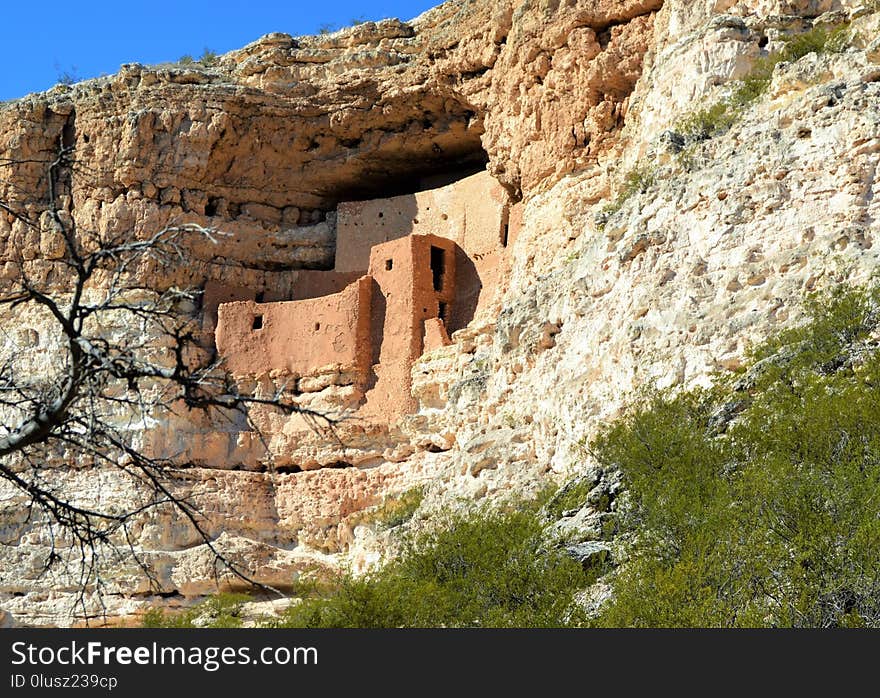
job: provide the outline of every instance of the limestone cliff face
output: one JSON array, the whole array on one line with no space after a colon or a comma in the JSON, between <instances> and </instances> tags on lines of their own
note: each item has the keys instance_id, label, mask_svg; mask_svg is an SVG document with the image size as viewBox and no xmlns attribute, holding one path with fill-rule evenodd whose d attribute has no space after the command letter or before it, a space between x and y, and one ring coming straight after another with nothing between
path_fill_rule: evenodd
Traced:
<instances>
[{"instance_id":1,"label":"limestone cliff face","mask_svg":"<svg viewBox=\"0 0 880 698\"><path fill-rule=\"evenodd\" d=\"M831 280L864 279L877 267L880 58L878 14L859 0L457 0L440 6L411 22L370 23L320 38L271 34L205 68L125 66L117 75L30 97L0 108L0 160L45 160L60 144L73 147L77 160L63 193L68 214L80 230L128 231L141 236L171 220L207 223L232 233L219 248L207 246L181 270L143 269L144 278L161 285L232 281L285 296L303 269L331 269L335 250L335 206L342 201L400 194L416 178L485 166L522 204L522 225L511 245L489 311L418 360L411 371L419 411L392 424L345 424L341 444L268 412L254 415L269 438L267 450L235 425L161 423L143 435L146 442L184 440L201 462L181 486L207 514L216 542L262 581L283 589L300 571L349 564L361 570L383 558L391 538L368 520L371 507L417 484L427 489L415 526L437 507L530 493L552 481L593 468L577 444L619 411L640 384L695 385L737 366L749 343L796 319L803 294ZM137 540L161 585L157 591L124 563L108 571L105 601L113 617L135 614L150 604L187 605L216 590L211 556L176 516L158 511L145 516ZM670 133L687 110L716 101L785 35L850 19L856 35L849 50L778 65L769 90L728 132L677 156ZM76 578L41 573L44 534L30 525L14 492L0 500L4 536L18 544L0 548L0 606L23 623L71 623ZM77 466L59 469L58 478L86 500L109 495L134 502L136 494L112 471ZM24 161L0 178L0 200L25 202L38 218L47 194L44 168ZM0 249L20 248L36 269L54 254L51 230L36 238L12 218L0 216ZM32 351L34 371L46 360L39 318L6 315L6 351ZM305 397L320 408L354 400L344 378L330 370L310 377ZM603 215L626 171L637 165L653 172L652 183ZM599 536L600 510L575 521L582 537ZM250 378L259 390L272 390L272 375Z\"/></svg>"}]
</instances>

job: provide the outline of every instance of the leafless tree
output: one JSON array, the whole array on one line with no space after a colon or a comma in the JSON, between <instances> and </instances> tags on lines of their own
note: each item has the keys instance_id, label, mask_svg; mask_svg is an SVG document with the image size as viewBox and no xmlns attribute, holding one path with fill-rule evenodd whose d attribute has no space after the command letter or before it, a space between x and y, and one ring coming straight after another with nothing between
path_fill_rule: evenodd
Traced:
<instances>
[{"instance_id":1,"label":"leafless tree","mask_svg":"<svg viewBox=\"0 0 880 698\"><path fill-rule=\"evenodd\" d=\"M63 537L65 551L78 550L80 588L101 588L100 550L133 557L148 576L148 566L139 558L130 528L150 507L171 507L186 519L215 557L215 568L250 584L252 580L217 548L197 507L174 482L191 465L174 454L157 454L137 444L147 421L180 412L205 411L214 419L258 405L303 415L317 424L331 421L300 407L281 392L266 396L242 394L214 356L200 342L197 313L199 290L175 288L156 290L143 282L144 268L151 264L163 266L190 263L193 239L217 243L223 232L191 224L167 226L146 237L78 230L59 202L66 170L73 167L71 147L60 147L54 159L47 163L48 199L35 208L0 200L0 209L21 227L55 236L60 251L48 265L45 259L35 266L18 250L8 250L15 273L0 291L0 309L15 317L43 313L58 339L58 355L52 361L53 370L39 375L29 374L16 354L0 361L0 477L26 496L28 522L48 526L53 540L45 569L70 562L53 541ZM147 495L142 504L127 510L112 502L102 505L85 504L63 488L58 472L66 464L87 463L119 470ZM12 168L21 162L0 161L0 168ZM28 211L43 210L36 221Z\"/></svg>"}]
</instances>

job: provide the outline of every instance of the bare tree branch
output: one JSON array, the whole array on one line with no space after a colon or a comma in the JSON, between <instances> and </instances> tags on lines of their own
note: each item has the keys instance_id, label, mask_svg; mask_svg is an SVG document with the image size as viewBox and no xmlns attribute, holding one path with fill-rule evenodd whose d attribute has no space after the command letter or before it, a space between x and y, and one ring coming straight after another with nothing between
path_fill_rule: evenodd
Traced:
<instances>
[{"instance_id":1,"label":"bare tree branch","mask_svg":"<svg viewBox=\"0 0 880 698\"><path fill-rule=\"evenodd\" d=\"M192 251L194 241L216 245L226 236L221 231L193 224L169 225L142 239L76 230L72 217L59 208L64 178L74 167L72 148L60 147L46 166L47 201L28 201L28 206L0 200L0 211L28 230L60 236L64 248L60 259L42 261L52 267L52 275L33 274L20 252L11 251L16 277L0 290L0 310L44 314L59 348L53 373L31 376L14 352L0 362L0 477L26 496L28 521L45 521L51 541L44 568L48 572L64 560L58 549L62 536L79 553L79 605L87 618L86 593L94 592L100 597L104 584L100 572L103 554L131 557L152 584L158 583L137 548L130 526L152 508L170 507L186 520L221 569L246 584L260 586L219 549L195 503L181 495L174 482L193 464L172 454L154 453L137 445L133 437L149 418L158 420L183 412L201 411L213 419L238 413L254 428L248 409L258 406L300 415L316 429L333 429L334 419L302 407L281 388L270 396L242 393L217 359L201 345L197 318L180 308L199 299L200 289L152 289L137 276L147 260L169 267L197 262ZM82 503L58 486L56 475L65 462L92 462L122 472L144 495L143 502L124 510ZM0 169L26 161L0 160ZM9 346L17 347L4 327L0 329ZM43 210L35 222L33 210Z\"/></svg>"}]
</instances>

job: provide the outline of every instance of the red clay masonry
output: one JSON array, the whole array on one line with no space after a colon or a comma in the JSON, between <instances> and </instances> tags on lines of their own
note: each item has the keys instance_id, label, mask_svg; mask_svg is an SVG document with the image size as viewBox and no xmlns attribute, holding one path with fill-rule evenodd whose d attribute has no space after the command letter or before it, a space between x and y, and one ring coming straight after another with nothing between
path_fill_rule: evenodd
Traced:
<instances>
[{"instance_id":1,"label":"red clay masonry","mask_svg":"<svg viewBox=\"0 0 880 698\"><path fill-rule=\"evenodd\" d=\"M299 272L290 301L268 302L247 289L212 287L205 290L205 327L215 327L216 347L233 375L275 374L304 376L333 364L366 392L360 414L371 421L391 421L417 408L411 393L411 365L425 351L449 343L449 334L463 327L487 304L498 281L503 254L513 235L519 206L512 211L506 191L485 172L440 188L394 198L339 204L335 271Z\"/></svg>"}]
</instances>

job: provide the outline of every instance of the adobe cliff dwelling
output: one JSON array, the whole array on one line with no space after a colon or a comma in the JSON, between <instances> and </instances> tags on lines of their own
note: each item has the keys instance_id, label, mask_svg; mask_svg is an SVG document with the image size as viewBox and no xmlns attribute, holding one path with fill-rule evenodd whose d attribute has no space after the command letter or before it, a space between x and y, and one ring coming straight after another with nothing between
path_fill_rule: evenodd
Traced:
<instances>
[{"instance_id":1,"label":"adobe cliff dwelling","mask_svg":"<svg viewBox=\"0 0 880 698\"><path fill-rule=\"evenodd\" d=\"M56 182L58 216L86 236L141 241L175 221L226 232L217 244L199 238L180 265L144 264L133 271L132 283L155 289L204 289L202 300L175 301L185 321L201 322L206 356L218 349L242 393L270 397L280 390L314 411L346 416L331 439L288 414L254 403L245 415L204 416L179 403L118 424L138 449L187 464L174 486L205 515L211 548L179 517L159 509L136 516L130 543L148 563L152 585L132 562L111 565L104 588L112 593L82 611L134 618L148 608L184 609L218 592L214 548L232 556L253 579L283 590L312 570L369 570L398 548L371 516L416 487L426 498L401 531L415 531L437 511L508 502L577 476L592 487L588 505L550 524L570 544L605 542L617 478L582 447L618 418L645 385L674 391L708 386L743 369L752 346L802 319L803 296L835 280L859 285L880 267L880 144L880 12L865 13L863 0L747 0L701 3L684 0L446 2L410 23L387 19L312 38L272 33L208 66L124 66L119 73L0 105L0 161L0 199L22 215L0 212L0 280L8 291L20 267L60 298L66 247L46 211L50 181L41 162L62 143L78 164ZM49 550L47 528L26 514L28 497L7 483L0 491L0 522L11 544L0 546L0 607L21 624L72 624L80 612L77 575L43 573L49 552L76 560L76 550ZM844 51L776 63L764 96L735 113L734 123L691 144L681 128L737 91L741 79L810 28L838 27L846 20L858 39ZM145 499L125 468L81 457L64 445L47 452L45 482L102 511L139 511ZM45 312L7 303L0 311L0 363L14 360L29 380L57 375L64 346ZM137 329L111 318L105 331L116 346ZM423 176L458 171L455 182Z\"/></svg>"},{"instance_id":2,"label":"adobe cliff dwelling","mask_svg":"<svg viewBox=\"0 0 880 698\"><path fill-rule=\"evenodd\" d=\"M513 234L517 212L504 188L487 173L478 173L445 186L396 197L338 204L335 265L332 271L300 271L292 287L292 298L265 303L265 294L213 283L206 287L205 307L210 327L216 307L216 347L229 370L238 377L270 375L295 387L312 377L333 373L334 383L356 387L358 416L384 424L418 408L410 390L412 363L426 351L450 344L449 335L465 326L487 306L497 288L507 246Z\"/></svg>"}]
</instances>

